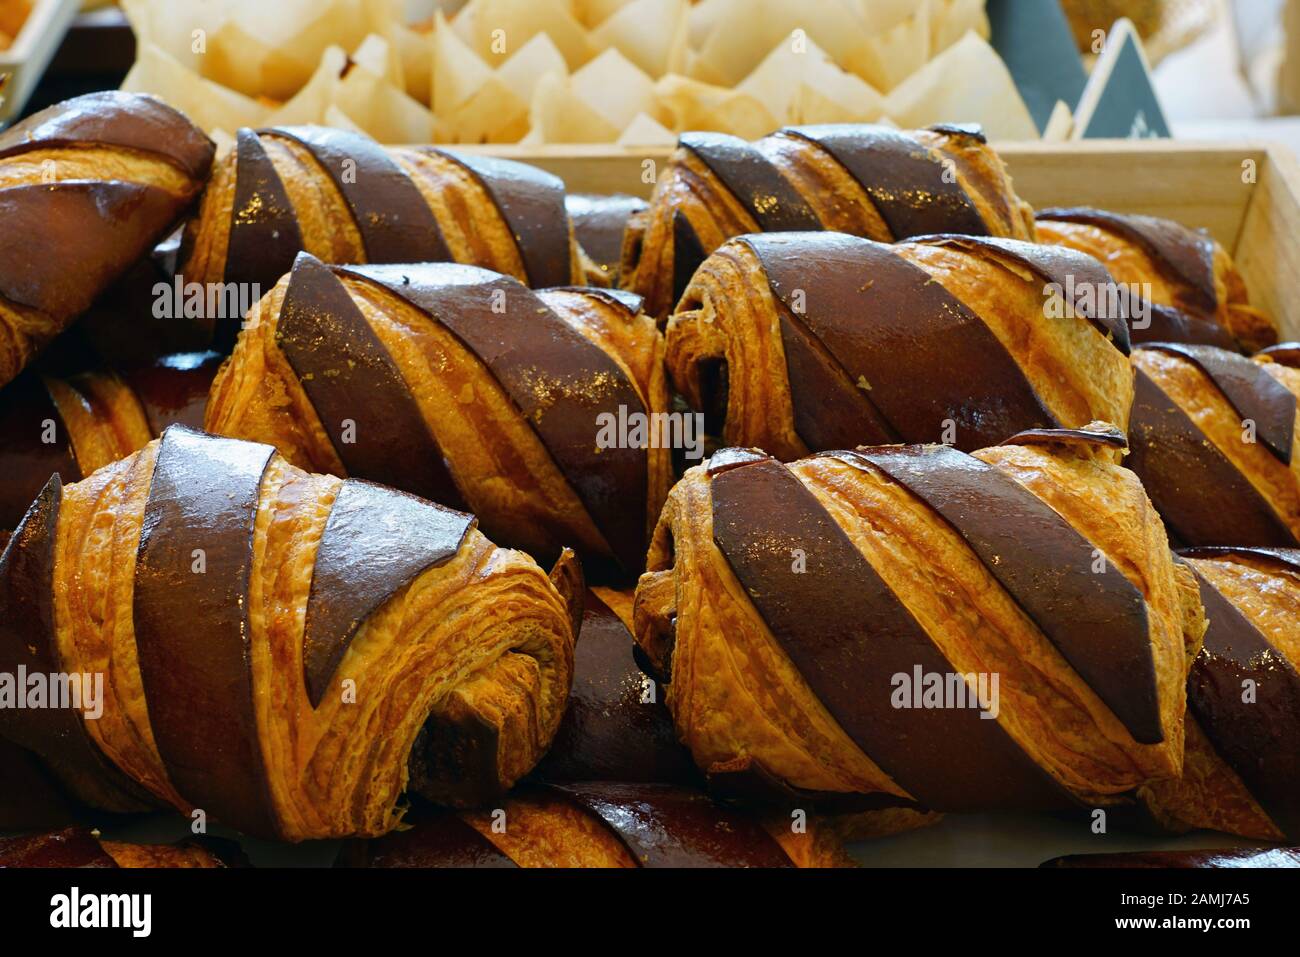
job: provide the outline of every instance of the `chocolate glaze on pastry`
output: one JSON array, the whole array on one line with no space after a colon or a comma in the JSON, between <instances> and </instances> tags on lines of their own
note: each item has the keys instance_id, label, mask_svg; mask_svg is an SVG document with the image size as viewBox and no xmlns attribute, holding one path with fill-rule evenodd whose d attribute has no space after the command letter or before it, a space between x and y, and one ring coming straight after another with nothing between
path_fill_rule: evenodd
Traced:
<instances>
[{"instance_id":1,"label":"chocolate glaze on pastry","mask_svg":"<svg viewBox=\"0 0 1300 957\"><path fill-rule=\"evenodd\" d=\"M1039 866L1046 868L1148 868L1152 869L1191 868L1300 868L1300 848L1229 848L1220 850L1152 851L1103 854L1071 855L1050 859Z\"/></svg>"},{"instance_id":2,"label":"chocolate glaze on pastry","mask_svg":"<svg viewBox=\"0 0 1300 957\"><path fill-rule=\"evenodd\" d=\"M814 230L820 228L820 223L805 201L775 167L749 142L728 134L718 133L689 132L682 134L678 143L701 159L746 208L763 231L791 231Z\"/></svg>"},{"instance_id":3,"label":"chocolate glaze on pastry","mask_svg":"<svg viewBox=\"0 0 1300 957\"><path fill-rule=\"evenodd\" d=\"M1261 350L1257 356L1266 356L1273 361L1292 368L1300 368L1300 342L1284 342Z\"/></svg>"},{"instance_id":4,"label":"chocolate glaze on pastry","mask_svg":"<svg viewBox=\"0 0 1300 957\"><path fill-rule=\"evenodd\" d=\"M247 128L238 130L235 152L236 160L234 189L223 279L227 283L263 283L267 278L284 274L290 270L303 243L298 221L284 185L257 134ZM227 330L224 336L233 340L233 331Z\"/></svg>"},{"instance_id":5,"label":"chocolate glaze on pastry","mask_svg":"<svg viewBox=\"0 0 1300 957\"><path fill-rule=\"evenodd\" d=\"M565 199L566 210L573 225L576 239L588 256L609 279L616 280L620 266L624 234L629 218L634 214L644 211L649 205L641 198L623 194L608 195L584 194L569 194Z\"/></svg>"},{"instance_id":6,"label":"chocolate glaze on pastry","mask_svg":"<svg viewBox=\"0 0 1300 957\"><path fill-rule=\"evenodd\" d=\"M0 528L13 528L44 484L55 474L73 482L82 476L68 433L42 378L34 372L28 372L4 388L0 395L0 435L4 439L2 456L5 467L0 470ZM51 426L54 442L46 442L47 426Z\"/></svg>"},{"instance_id":7,"label":"chocolate glaze on pastry","mask_svg":"<svg viewBox=\"0 0 1300 957\"><path fill-rule=\"evenodd\" d=\"M358 868L517 868L517 864L480 833L454 813L425 810L417 810L408 819L409 829L396 831L376 840L347 842L336 866Z\"/></svg>"},{"instance_id":8,"label":"chocolate glaze on pastry","mask_svg":"<svg viewBox=\"0 0 1300 957\"><path fill-rule=\"evenodd\" d=\"M117 868L118 864L89 829L81 827L69 827L53 833L11 838L0 838L0 868Z\"/></svg>"}]
</instances>

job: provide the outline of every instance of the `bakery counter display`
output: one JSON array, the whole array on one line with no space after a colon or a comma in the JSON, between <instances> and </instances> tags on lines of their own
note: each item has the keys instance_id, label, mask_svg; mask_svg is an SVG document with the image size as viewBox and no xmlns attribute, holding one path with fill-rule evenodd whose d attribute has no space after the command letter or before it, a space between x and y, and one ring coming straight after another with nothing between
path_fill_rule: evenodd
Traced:
<instances>
[{"instance_id":1,"label":"bakery counter display","mask_svg":"<svg viewBox=\"0 0 1300 957\"><path fill-rule=\"evenodd\" d=\"M549 559L572 546L594 572L603 568L607 578L633 579L643 566L647 536L670 484L672 451L665 442L650 442L645 431L667 411L668 397L662 363L662 338L634 295L605 289L563 288L533 291L509 276L458 264L328 267L309 254L301 254L290 272L252 311L230 361L217 376L205 418L208 431L275 445L290 462L315 471L378 481L475 514L490 537ZM645 442L619 442L617 424L640 422Z\"/></svg>"},{"instance_id":2,"label":"bakery counter display","mask_svg":"<svg viewBox=\"0 0 1300 957\"><path fill-rule=\"evenodd\" d=\"M1125 357L1129 343L1123 299L1110 295L1074 299L1085 288L1104 292L1115 285L1102 265L1082 253L1010 239L946 236L888 245L838 232L747 235L726 242L695 272L666 328L667 365L673 384L692 408L704 412L707 430L729 445L758 447L785 461L818 451L869 444L942 442L969 451L992 445L1026 429L1078 427L1098 419L1126 428L1132 396L1132 372Z\"/></svg>"},{"instance_id":3,"label":"bakery counter display","mask_svg":"<svg viewBox=\"0 0 1300 957\"><path fill-rule=\"evenodd\" d=\"M883 126L840 124L786 128L754 142L716 133L685 133L656 183L648 210L632 215L625 238L620 283L646 297L646 311L661 318L672 308L701 262L730 238L747 233L831 230L887 243L929 233L955 233L1034 240L1033 210L1016 196L1003 162L976 128L943 126L903 132Z\"/></svg>"},{"instance_id":4,"label":"bakery counter display","mask_svg":"<svg viewBox=\"0 0 1300 957\"><path fill-rule=\"evenodd\" d=\"M399 797L407 790L443 804L473 804L498 796L534 767L556 733L570 686L579 595L572 557L566 553L553 580L526 555L493 546L469 516L363 481L311 474L293 466L270 448L172 426L161 439L71 485L51 478L0 559L0 672L101 678L59 707L0 709L0 734L35 753L67 792L100 811L130 811L169 806L251 835L285 840L383 834L400 821Z\"/></svg>"},{"instance_id":5,"label":"bakery counter display","mask_svg":"<svg viewBox=\"0 0 1300 957\"><path fill-rule=\"evenodd\" d=\"M1167 525L1172 540L1183 545L1244 545L1293 547L1300 543L1300 460L1296 410L1300 387L1300 364L1294 350L1273 349L1253 359L1210 346L1150 342L1134 350L1132 361L1136 371L1136 394L1130 430L1132 453L1125 463L1137 472Z\"/></svg>"}]
</instances>

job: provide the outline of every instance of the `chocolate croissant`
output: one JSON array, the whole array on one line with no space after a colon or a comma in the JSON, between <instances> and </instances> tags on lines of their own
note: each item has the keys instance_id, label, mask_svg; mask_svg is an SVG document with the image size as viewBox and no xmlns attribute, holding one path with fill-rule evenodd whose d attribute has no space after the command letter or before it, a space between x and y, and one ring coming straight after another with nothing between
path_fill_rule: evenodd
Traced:
<instances>
[{"instance_id":1,"label":"chocolate croissant","mask_svg":"<svg viewBox=\"0 0 1300 957\"><path fill-rule=\"evenodd\" d=\"M667 366L674 385L692 407L704 411L707 431L732 445L758 447L785 461L816 451L870 444L944 442L968 451L992 445L1028 428L1077 427L1097 419L1125 426L1132 397L1132 373L1124 357L1128 342L1123 299L1094 292L1114 287L1104 268L1085 255L1012 240L949 236L889 245L834 232L744 236L728 242L699 267L666 329Z\"/></svg>"},{"instance_id":2,"label":"chocolate croissant","mask_svg":"<svg viewBox=\"0 0 1300 957\"><path fill-rule=\"evenodd\" d=\"M640 198L624 194L605 195L589 194L569 194L566 199L566 210L573 224L576 241L599 272L604 285L617 285L621 261L624 235L630 218L648 208L648 203Z\"/></svg>"},{"instance_id":3,"label":"chocolate croissant","mask_svg":"<svg viewBox=\"0 0 1300 957\"><path fill-rule=\"evenodd\" d=\"M91 305L94 300L153 247L198 195L213 163L214 144L184 116L150 96L105 91L75 98L37 113L0 134L0 350L0 386L12 380L34 355Z\"/></svg>"},{"instance_id":4,"label":"chocolate croissant","mask_svg":"<svg viewBox=\"0 0 1300 957\"><path fill-rule=\"evenodd\" d=\"M1175 565L1158 518L1132 473L1112 462L1123 435L1098 423L1086 430L1030 432L971 455L946 446L889 446L827 453L786 465L758 451L726 449L687 473L669 495L635 599L636 639L668 684L667 700L680 736L715 786L739 779L784 795L858 796L941 811L1036 809L1111 802L1149 780L1178 775L1182 767L1186 672L1205 626L1190 570Z\"/></svg>"},{"instance_id":5,"label":"chocolate croissant","mask_svg":"<svg viewBox=\"0 0 1300 957\"><path fill-rule=\"evenodd\" d=\"M414 815L414 827L375 840L350 842L341 853L340 866L394 868L514 868L758 867L767 868L853 866L834 827L814 817L805 817L801 826L793 829L794 820L777 815L757 815L716 803L700 792L668 785L601 782L526 787L513 792L499 809L450 813L425 812Z\"/></svg>"},{"instance_id":6,"label":"chocolate croissant","mask_svg":"<svg viewBox=\"0 0 1300 957\"><path fill-rule=\"evenodd\" d=\"M83 827L70 827L58 831L15 838L0 838L0 868L218 868L248 866L234 842L211 840L182 842L175 844L142 844L105 840L99 832Z\"/></svg>"},{"instance_id":7,"label":"chocolate croissant","mask_svg":"<svg viewBox=\"0 0 1300 957\"><path fill-rule=\"evenodd\" d=\"M1126 462L1141 478L1154 504L1163 516L1172 539L1184 545L1246 545L1293 547L1300 544L1300 440L1296 418L1297 398L1300 394L1300 362L1281 351L1254 360L1211 346L1153 342L1134 350L1132 360L1138 376L1130 432L1132 454Z\"/></svg>"},{"instance_id":8,"label":"chocolate croissant","mask_svg":"<svg viewBox=\"0 0 1300 957\"><path fill-rule=\"evenodd\" d=\"M66 826L79 820L84 812L64 792L34 754L0 738L0 833L25 831Z\"/></svg>"},{"instance_id":9,"label":"chocolate croissant","mask_svg":"<svg viewBox=\"0 0 1300 957\"><path fill-rule=\"evenodd\" d=\"M429 147L382 147L362 134L323 127L301 126L239 131L234 149L216 163L197 218L187 226L179 268L186 281L257 285L263 294L291 269L298 253L305 250L325 262L341 264L432 262L466 262L510 275L536 288L583 282L585 269L566 214L563 181L526 164ZM218 338L232 334L229 326L217 329Z\"/></svg>"},{"instance_id":10,"label":"chocolate croissant","mask_svg":"<svg viewBox=\"0 0 1300 957\"><path fill-rule=\"evenodd\" d=\"M93 371L62 378L27 372L0 392L0 529L12 530L52 475L58 473L64 482L76 482L100 468L139 449L173 423L201 429L208 392L222 358L214 352L165 355L146 365L129 367L118 371Z\"/></svg>"},{"instance_id":11,"label":"chocolate croissant","mask_svg":"<svg viewBox=\"0 0 1300 957\"><path fill-rule=\"evenodd\" d=\"M474 512L493 539L548 557L571 545L586 559L635 575L643 565L646 539L670 482L671 450L646 432L667 408L667 389L662 370L662 341L652 320L640 314L638 297L606 290L574 288L533 291L507 276L459 264L330 267L303 253L290 272L255 308L231 358L217 376L205 418L210 432L274 444L290 462L310 470L369 479ZM631 431L619 441L618 424L642 422L640 445Z\"/></svg>"},{"instance_id":12,"label":"chocolate croissant","mask_svg":"<svg viewBox=\"0 0 1300 957\"><path fill-rule=\"evenodd\" d=\"M1209 624L1202 649L1189 674L1185 772L1180 779L1150 783L1139 793L1156 821L1174 829L1207 828L1274 842L1300 838L1300 549L1196 548L1182 553L1195 573Z\"/></svg>"},{"instance_id":13,"label":"chocolate croissant","mask_svg":"<svg viewBox=\"0 0 1300 957\"><path fill-rule=\"evenodd\" d=\"M92 806L117 811L165 803L254 835L289 840L384 833L399 821L398 798L407 789L440 803L473 803L496 796L533 768L556 731L571 681L575 605L522 553L498 549L476 529L474 518L364 481L309 474L288 463L269 446L216 437L174 425L156 442L72 485L51 478L0 559L0 690L22 688L22 676L85 676L57 699L58 707L0 709L0 734L37 753L68 790Z\"/></svg>"},{"instance_id":14,"label":"chocolate croissant","mask_svg":"<svg viewBox=\"0 0 1300 957\"><path fill-rule=\"evenodd\" d=\"M620 282L646 298L646 311L660 318L668 313L704 259L733 236L759 232L829 230L887 242L938 232L1034 240L1033 210L1016 196L1004 165L977 128L946 126L907 132L872 125L826 125L787 128L751 143L720 133L684 133L665 170L659 174L649 208L631 218L625 238Z\"/></svg>"},{"instance_id":15,"label":"chocolate croissant","mask_svg":"<svg viewBox=\"0 0 1300 957\"><path fill-rule=\"evenodd\" d=\"M1233 868L1300 868L1300 848L1228 848L1209 850L1129 852L1110 854L1071 855L1050 859L1039 866L1046 868L1142 868L1146 869Z\"/></svg>"},{"instance_id":16,"label":"chocolate croissant","mask_svg":"<svg viewBox=\"0 0 1300 957\"><path fill-rule=\"evenodd\" d=\"M1150 314L1134 320L1130 327L1134 342L1169 341L1210 345L1253 352L1278 341L1277 327L1271 318L1250 303L1247 288L1229 253L1204 231L1195 231L1169 219L1086 208L1051 208L1037 212L1038 241L1060 245L1092 255L1104 264L1119 283L1146 290Z\"/></svg>"}]
</instances>

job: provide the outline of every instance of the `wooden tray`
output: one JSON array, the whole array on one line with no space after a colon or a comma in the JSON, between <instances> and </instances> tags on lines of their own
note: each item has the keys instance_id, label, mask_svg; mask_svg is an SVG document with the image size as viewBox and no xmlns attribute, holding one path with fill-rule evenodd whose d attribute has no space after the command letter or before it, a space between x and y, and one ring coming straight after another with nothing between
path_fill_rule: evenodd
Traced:
<instances>
[{"instance_id":1,"label":"wooden tray","mask_svg":"<svg viewBox=\"0 0 1300 957\"><path fill-rule=\"evenodd\" d=\"M1036 207L1084 205L1171 218L1191 227L1204 227L1232 253L1250 291L1251 301L1279 319L1284 338L1300 340L1300 165L1285 147L1254 143L1237 145L1189 143L1165 140L1086 141L1065 146L1053 143L993 144L1009 166L1018 195ZM465 149L532 163L561 176L571 192L619 193L648 196L653 188L652 174L664 166L669 149L636 149L603 146L469 147Z\"/></svg>"},{"instance_id":2,"label":"wooden tray","mask_svg":"<svg viewBox=\"0 0 1300 957\"><path fill-rule=\"evenodd\" d=\"M30 97L47 66L59 47L70 23L79 8L79 0L37 0L18 34L12 47L0 53L0 129L17 118Z\"/></svg>"}]
</instances>

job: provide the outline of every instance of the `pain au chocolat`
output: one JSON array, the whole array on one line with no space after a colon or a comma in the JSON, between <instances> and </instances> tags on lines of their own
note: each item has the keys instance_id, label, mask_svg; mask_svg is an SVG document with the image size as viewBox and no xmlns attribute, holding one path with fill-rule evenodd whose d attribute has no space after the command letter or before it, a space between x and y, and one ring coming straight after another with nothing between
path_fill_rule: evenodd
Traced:
<instances>
[{"instance_id":1,"label":"pain au chocolat","mask_svg":"<svg viewBox=\"0 0 1300 957\"><path fill-rule=\"evenodd\" d=\"M866 797L941 811L1020 810L1114 802L1148 781L1179 775L1182 767L1186 674L1205 627L1191 570L1174 563L1160 522L1134 475L1112 461L1123 435L1097 422L1087 429L1031 432L970 455L946 446L884 446L826 453L785 465L761 452L731 448L688 472L671 492L636 593L636 639L665 680L677 731L714 787L810 797L829 807L833 798Z\"/></svg>"},{"instance_id":2,"label":"pain au chocolat","mask_svg":"<svg viewBox=\"0 0 1300 957\"><path fill-rule=\"evenodd\" d=\"M342 264L432 262L462 262L497 270L538 288L584 281L586 271L566 213L564 184L558 178L526 164L429 147L382 147L361 133L311 126L240 129L234 149L216 163L197 218L188 225L179 268L186 281L257 284L264 293L291 269L298 253L305 250L325 262Z\"/></svg>"},{"instance_id":3,"label":"pain au chocolat","mask_svg":"<svg viewBox=\"0 0 1300 957\"><path fill-rule=\"evenodd\" d=\"M1150 342L1134 350L1132 360L1138 376L1130 432L1132 452L1126 463L1137 472L1169 528L1171 539L1184 545L1244 545L1294 547L1300 543L1300 457L1296 410L1300 387L1300 362L1281 350L1252 359L1212 346Z\"/></svg>"},{"instance_id":4,"label":"pain au chocolat","mask_svg":"<svg viewBox=\"0 0 1300 957\"><path fill-rule=\"evenodd\" d=\"M1263 840L1300 840L1300 661L1300 549L1223 547L1186 550L1183 556L1196 575L1209 626L1188 678L1188 716L1184 774L1180 779L1150 783L1139 794L1156 821L1177 830L1207 828Z\"/></svg>"},{"instance_id":5,"label":"pain au chocolat","mask_svg":"<svg viewBox=\"0 0 1300 957\"><path fill-rule=\"evenodd\" d=\"M173 423L201 429L208 391L222 358L215 352L171 354L139 366L79 373L66 377L44 376L30 369L0 392L0 529L13 530L51 476L58 473L64 482L76 482L101 467L138 450Z\"/></svg>"},{"instance_id":6,"label":"pain au chocolat","mask_svg":"<svg viewBox=\"0 0 1300 957\"><path fill-rule=\"evenodd\" d=\"M75 98L42 111L0 133L0 328L0 386L12 380L44 346L59 334L162 238L196 198L209 175L215 145L184 116L150 96L105 91Z\"/></svg>"},{"instance_id":7,"label":"pain au chocolat","mask_svg":"<svg viewBox=\"0 0 1300 957\"><path fill-rule=\"evenodd\" d=\"M634 576L643 565L646 539L671 479L671 449L661 442L601 442L602 415L617 421L644 421L668 408L661 337L632 294L599 289L561 288L534 292L510 277L455 263L331 268L303 253L285 278L259 303L213 388L205 423L210 432L274 444L290 462L313 471L371 479L474 513L492 538L546 557L572 545L584 558Z\"/></svg>"},{"instance_id":8,"label":"pain au chocolat","mask_svg":"<svg viewBox=\"0 0 1300 957\"><path fill-rule=\"evenodd\" d=\"M0 838L0 868L220 868L249 866L235 842L216 839L191 840L174 844L144 844L107 840L97 831L84 827L69 827L58 831L11 838Z\"/></svg>"},{"instance_id":9,"label":"pain au chocolat","mask_svg":"<svg viewBox=\"0 0 1300 957\"><path fill-rule=\"evenodd\" d=\"M620 283L645 297L647 313L665 317L705 258L732 237L748 233L831 230L887 243L933 232L1034 239L1033 211L1016 196L1002 161L976 129L948 126L906 132L870 124L789 127L753 142L718 133L684 133L666 168L659 174L649 208L632 216L625 238Z\"/></svg>"},{"instance_id":10,"label":"pain au chocolat","mask_svg":"<svg viewBox=\"0 0 1300 957\"><path fill-rule=\"evenodd\" d=\"M666 328L666 358L672 382L691 407L704 412L708 431L730 445L758 447L785 461L817 451L867 444L945 442L970 452L1031 428L1077 427L1099 419L1125 428L1133 395L1124 300L1103 267L1083 254L1013 240L949 236L888 245L845 234L824 232L751 235L730 240L704 262L692 279Z\"/></svg>"},{"instance_id":11,"label":"pain au chocolat","mask_svg":"<svg viewBox=\"0 0 1300 957\"><path fill-rule=\"evenodd\" d=\"M1037 233L1040 242L1061 245L1092 255L1103 263L1118 282L1146 290L1151 313L1130 324L1134 342L1170 341L1203 344L1252 352L1278 341L1277 325L1263 312L1250 304L1248 290L1229 253L1206 232L1191 229L1167 219L1088 208L1050 208L1037 213Z\"/></svg>"},{"instance_id":12,"label":"pain au chocolat","mask_svg":"<svg viewBox=\"0 0 1300 957\"><path fill-rule=\"evenodd\" d=\"M515 790L498 808L454 813L414 812L414 827L376 840L350 842L341 855L340 866L394 868L575 868L750 867L770 868L854 866L834 825L812 815L796 824L779 814L757 814L717 803L699 791L669 785L584 782L559 785L531 786Z\"/></svg>"},{"instance_id":13,"label":"pain au chocolat","mask_svg":"<svg viewBox=\"0 0 1300 957\"><path fill-rule=\"evenodd\" d=\"M576 602L523 553L499 549L476 529L474 518L364 481L309 474L289 464L270 447L171 426L158 441L72 485L51 478L0 558L0 673L104 677L93 715L86 696L59 698L66 707L0 708L0 734L36 753L69 791L91 806L117 811L167 804L251 834L285 840L383 834L400 820L399 797L408 789L440 803L469 804L499 794L534 767L556 731L571 682ZM567 592L573 575L556 576Z\"/></svg>"}]
</instances>

